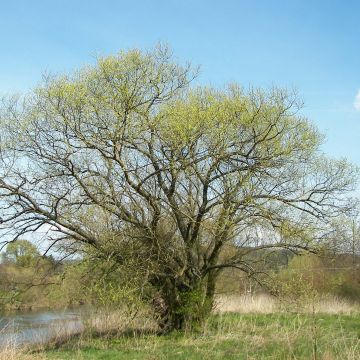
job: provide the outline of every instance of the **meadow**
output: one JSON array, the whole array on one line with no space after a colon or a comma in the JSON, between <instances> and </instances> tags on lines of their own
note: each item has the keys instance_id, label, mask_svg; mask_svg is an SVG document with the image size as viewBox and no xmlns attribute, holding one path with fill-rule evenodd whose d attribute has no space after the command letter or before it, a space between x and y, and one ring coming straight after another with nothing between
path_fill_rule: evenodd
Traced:
<instances>
[{"instance_id":1,"label":"meadow","mask_svg":"<svg viewBox=\"0 0 360 360\"><path fill-rule=\"evenodd\" d=\"M320 300L308 307L292 309L267 296L261 295L253 297L245 296L219 297L217 308L198 332L174 332L165 336L158 336L155 325L146 315L130 319L120 312L100 312L89 318L85 324L84 331L79 334L62 334L59 328L59 336L50 343L37 348L19 350L10 345L1 351L0 359L12 360L19 359L27 360L38 359L131 359L136 360L145 359L150 360L161 359L189 360L212 359L314 359L333 360L341 359L354 360L360 358L360 313L358 305L334 298Z\"/></svg>"}]
</instances>

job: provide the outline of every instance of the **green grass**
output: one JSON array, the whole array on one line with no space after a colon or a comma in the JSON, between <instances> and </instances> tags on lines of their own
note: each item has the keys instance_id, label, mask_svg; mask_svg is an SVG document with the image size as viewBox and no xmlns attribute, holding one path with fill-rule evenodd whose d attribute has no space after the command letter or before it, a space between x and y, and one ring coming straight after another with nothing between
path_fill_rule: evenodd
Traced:
<instances>
[{"instance_id":1,"label":"green grass","mask_svg":"<svg viewBox=\"0 0 360 360\"><path fill-rule=\"evenodd\" d=\"M84 337L72 340L58 349L48 350L45 354L47 359L129 359L133 360L144 359L150 360L160 359L188 360L207 359L314 359L314 350L316 346L317 359L360 359L360 315L347 316L343 315L337 315L275 314L266 315L244 314L212 315L201 334L188 334L176 333L166 336L147 335L135 336L128 335L109 339Z\"/></svg>"}]
</instances>

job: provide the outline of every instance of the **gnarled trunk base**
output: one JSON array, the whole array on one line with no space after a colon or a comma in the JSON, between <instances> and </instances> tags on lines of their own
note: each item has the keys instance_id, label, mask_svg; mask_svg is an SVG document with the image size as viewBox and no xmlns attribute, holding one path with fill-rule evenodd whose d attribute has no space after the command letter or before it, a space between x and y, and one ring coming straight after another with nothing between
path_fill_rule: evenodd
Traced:
<instances>
[{"instance_id":1,"label":"gnarled trunk base","mask_svg":"<svg viewBox=\"0 0 360 360\"><path fill-rule=\"evenodd\" d=\"M190 289L184 286L164 286L162 289L154 299L152 304L155 312L158 317L158 322L162 333L168 333L175 330L184 331L198 331L210 314L212 309L213 304L214 292L212 291L208 292L207 288L199 285L193 289Z\"/></svg>"}]
</instances>

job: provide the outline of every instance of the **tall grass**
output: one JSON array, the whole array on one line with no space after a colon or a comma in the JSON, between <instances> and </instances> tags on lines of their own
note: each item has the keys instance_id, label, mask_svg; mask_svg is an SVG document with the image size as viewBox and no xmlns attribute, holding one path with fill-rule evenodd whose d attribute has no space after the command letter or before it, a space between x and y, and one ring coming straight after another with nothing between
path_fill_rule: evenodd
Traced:
<instances>
[{"instance_id":1,"label":"tall grass","mask_svg":"<svg viewBox=\"0 0 360 360\"><path fill-rule=\"evenodd\" d=\"M98 336L111 336L120 335L127 333L141 334L154 333L158 330L156 321L152 315L151 310L146 308L140 309L135 313L130 313L124 309L116 309L102 308L95 311L89 316L84 319L83 323L84 327L83 336L93 336L94 334Z\"/></svg>"},{"instance_id":2,"label":"tall grass","mask_svg":"<svg viewBox=\"0 0 360 360\"><path fill-rule=\"evenodd\" d=\"M279 304L275 298L265 294L255 295L257 296L247 295L218 295L215 302L215 306L214 313L224 313L228 312L241 313L245 314L248 313L254 313L269 314L279 310Z\"/></svg>"},{"instance_id":3,"label":"tall grass","mask_svg":"<svg viewBox=\"0 0 360 360\"><path fill-rule=\"evenodd\" d=\"M350 315L360 312L360 305L351 301L333 296L325 296L308 300L304 303L299 303L289 299L278 299L272 296L265 294L260 294L256 295L219 295L216 299L214 313L224 313L228 312L246 314L269 314L287 311L305 313L313 313L335 314Z\"/></svg>"},{"instance_id":4,"label":"tall grass","mask_svg":"<svg viewBox=\"0 0 360 360\"><path fill-rule=\"evenodd\" d=\"M218 296L215 311L206 323L201 334L175 334L160 337L156 335L156 324L146 309L132 316L122 310L111 311L104 309L92 313L89 317L84 319L83 328L80 334L67 333L59 329L49 344L41 345L36 349L20 349L10 343L0 351L0 360L25 360L58 358L63 359L114 358L153 359L176 359L181 360L210 358L215 359L312 359L333 360L337 359L356 360L360 358L360 330L357 325L360 320L359 307L353 303L335 298L317 299L311 308L307 303L299 313L287 312L288 308L281 301L266 295L256 296Z\"/></svg>"},{"instance_id":5,"label":"tall grass","mask_svg":"<svg viewBox=\"0 0 360 360\"><path fill-rule=\"evenodd\" d=\"M35 354L33 353L33 349L29 350L29 348L24 347L20 348L17 346L15 341L11 339L10 340L0 346L0 360L33 360L37 359L39 360L46 359L46 357L45 353L42 353L38 352Z\"/></svg>"}]
</instances>

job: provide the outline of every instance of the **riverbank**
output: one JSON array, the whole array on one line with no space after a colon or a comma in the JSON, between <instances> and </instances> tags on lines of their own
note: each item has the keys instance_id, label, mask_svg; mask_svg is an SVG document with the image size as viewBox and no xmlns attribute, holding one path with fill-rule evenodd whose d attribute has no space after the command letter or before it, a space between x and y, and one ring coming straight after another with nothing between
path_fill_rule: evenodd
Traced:
<instances>
[{"instance_id":1,"label":"riverbank","mask_svg":"<svg viewBox=\"0 0 360 360\"><path fill-rule=\"evenodd\" d=\"M354 360L360 358L359 339L359 316L337 315L316 315L316 316L289 314L228 314L212 316L201 334L193 335L175 333L167 336L157 336L153 334L136 334L130 332L121 336L107 337L79 337L70 340L56 349L49 349L36 353L23 355L23 359L124 359L141 360L167 359L182 360L217 359L312 359L316 353L318 359L335 360L341 359Z\"/></svg>"},{"instance_id":2,"label":"riverbank","mask_svg":"<svg viewBox=\"0 0 360 360\"><path fill-rule=\"evenodd\" d=\"M358 308L354 305L337 302L337 314L333 313L334 308L329 306L329 301L316 311L304 311L300 313L292 313L279 310L275 304L263 297L255 298L243 298L231 298L219 305L216 313L212 315L206 323L201 333L196 334L174 333L167 336L157 336L154 323L141 316L136 319L127 319L119 312L98 314L89 320L81 334L61 338L60 334L54 341L31 351L20 352L15 349L9 349L0 356L0 360L31 359L146 359L173 359L177 360L220 359L311 359L316 355L317 359L332 360L339 359L356 360L360 358L360 313Z\"/></svg>"}]
</instances>

